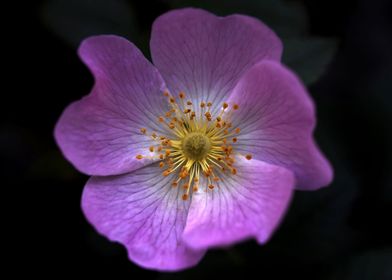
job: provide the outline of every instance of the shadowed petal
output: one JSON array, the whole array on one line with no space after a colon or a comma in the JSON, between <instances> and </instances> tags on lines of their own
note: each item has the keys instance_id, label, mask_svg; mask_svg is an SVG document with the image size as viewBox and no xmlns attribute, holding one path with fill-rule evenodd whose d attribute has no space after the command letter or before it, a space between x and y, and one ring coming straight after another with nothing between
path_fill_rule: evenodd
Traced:
<instances>
[{"instance_id":1,"label":"shadowed petal","mask_svg":"<svg viewBox=\"0 0 392 280\"><path fill-rule=\"evenodd\" d=\"M305 88L294 74L277 62L269 61L262 61L247 72L236 86L229 100L231 104L238 103L240 108L233 118L233 125L241 128L241 132L235 149L241 152L252 154L255 159L282 166L294 172L297 179L297 188L305 190L316 189L327 185L331 182L333 174L331 166L316 146L312 136L316 121L313 103Z\"/></svg>"},{"instance_id":2,"label":"shadowed petal","mask_svg":"<svg viewBox=\"0 0 392 280\"><path fill-rule=\"evenodd\" d=\"M180 239L185 224L190 202L181 200L182 189L178 188L172 188L170 184L173 180L172 176L160 177L161 170L155 163L128 174L108 177L92 177L85 187L82 199L82 207L87 218L97 231L106 236L113 241L117 241L126 246L130 259L141 266L148 268L160 270L177 270L193 266L202 258L204 251L197 251L187 248Z\"/></svg>"},{"instance_id":3,"label":"shadowed petal","mask_svg":"<svg viewBox=\"0 0 392 280\"><path fill-rule=\"evenodd\" d=\"M193 102L211 101L220 107L224 99L228 98L228 94L233 88L243 73L250 67L262 59L280 60L282 49L281 42L274 32L257 19L241 15L232 15L225 17L218 17L208 12L199 9L187 8L169 12L157 18L153 25L150 45L153 61L165 80L172 93L183 91L188 94Z\"/></svg>"},{"instance_id":4,"label":"shadowed petal","mask_svg":"<svg viewBox=\"0 0 392 280\"><path fill-rule=\"evenodd\" d=\"M167 134L164 128L157 126L156 118L166 110L166 103L162 94L164 83L156 69L148 62L134 45L121 37L113 36L97 36L86 39L81 45L79 52L80 56L94 74L95 80L94 88L89 95L67 107L56 126L55 133L56 140L66 158L82 172L92 175L116 175L136 169L151 162L150 160L136 160L135 155L148 153L148 147L151 143L151 139L140 132L140 128L146 128L149 134L153 131L163 134Z\"/></svg>"},{"instance_id":5,"label":"shadowed petal","mask_svg":"<svg viewBox=\"0 0 392 280\"><path fill-rule=\"evenodd\" d=\"M193 194L192 201L183 237L184 241L193 248L206 248L212 246L222 246L253 237L257 239L260 244L267 241L277 226L288 205L294 186L294 177L291 171L281 167L254 160L249 161L242 159L237 162L238 170L237 175L220 177L225 179L217 183L215 188L206 192L202 191Z\"/></svg>"}]
</instances>

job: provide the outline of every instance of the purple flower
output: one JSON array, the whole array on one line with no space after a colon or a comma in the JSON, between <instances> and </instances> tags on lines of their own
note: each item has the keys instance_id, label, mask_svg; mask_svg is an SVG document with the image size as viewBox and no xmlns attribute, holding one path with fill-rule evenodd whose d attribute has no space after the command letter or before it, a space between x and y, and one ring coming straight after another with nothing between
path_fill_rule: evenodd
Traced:
<instances>
[{"instance_id":1,"label":"purple flower","mask_svg":"<svg viewBox=\"0 0 392 280\"><path fill-rule=\"evenodd\" d=\"M256 19L240 15L217 17L200 9L183 9L169 12L159 17L152 27L151 47L153 66L133 44L117 36L97 36L86 39L79 48L79 55L94 74L95 84L90 94L66 108L55 128L55 137L64 155L81 172L92 175L85 187L82 199L82 208L87 218L96 230L110 239L125 244L131 260L143 267L160 270L178 270L193 266L199 262L208 248L228 245L249 238L255 238L261 245L269 239L284 214L294 189L313 190L329 184L332 178L332 169L313 141L312 134L315 124L314 106L306 90L297 77L280 63L282 44L273 31Z\"/></svg>"}]
</instances>

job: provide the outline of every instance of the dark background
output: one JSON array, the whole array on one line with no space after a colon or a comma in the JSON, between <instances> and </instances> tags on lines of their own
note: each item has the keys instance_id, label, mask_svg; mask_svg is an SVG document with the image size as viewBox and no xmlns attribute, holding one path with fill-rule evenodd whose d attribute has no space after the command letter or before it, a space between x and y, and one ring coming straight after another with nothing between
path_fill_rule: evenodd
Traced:
<instances>
[{"instance_id":1,"label":"dark background","mask_svg":"<svg viewBox=\"0 0 392 280\"><path fill-rule=\"evenodd\" d=\"M302 20L293 23L284 15L289 25L282 28L274 26L277 16L259 5L260 1L169 1L102 1L34 1L3 12L13 15L4 28L16 27L10 36L3 35L3 45L11 48L10 52L3 52L4 59L12 62L8 72L15 72L15 81L4 81L12 87L2 87L0 146L2 165L2 210L4 242L9 252L3 252L12 271L56 278L60 276L105 276L114 279L204 279L229 276L268 279L296 278L301 279L392 279L392 155L391 151L392 89L392 1L384 0L340 1L287 1L303 7L306 32L294 32L299 25L304 26ZM251 241L220 250L211 250L196 268L178 273L162 273L144 270L129 262L122 246L110 242L96 233L84 218L80 208L80 196L87 177L77 172L62 157L53 140L53 128L63 109L71 102L87 94L93 83L92 76L76 55L76 47L82 38L90 34L115 33L125 35L148 55L148 40L152 22L159 15L173 8L189 5L204 7L220 15L236 12L250 14L263 20L288 42L295 36L305 45L298 50L305 52L295 61L287 59L288 64L304 78L316 103L318 111L317 141L334 166L336 178L329 188L313 192L297 192L287 215L278 231L267 245L259 246ZM314 37L328 40L319 47L306 49ZM323 61L315 65L311 64L324 57ZM12 195L6 195L6 190L11 190ZM291 45L287 43L288 53Z\"/></svg>"}]
</instances>

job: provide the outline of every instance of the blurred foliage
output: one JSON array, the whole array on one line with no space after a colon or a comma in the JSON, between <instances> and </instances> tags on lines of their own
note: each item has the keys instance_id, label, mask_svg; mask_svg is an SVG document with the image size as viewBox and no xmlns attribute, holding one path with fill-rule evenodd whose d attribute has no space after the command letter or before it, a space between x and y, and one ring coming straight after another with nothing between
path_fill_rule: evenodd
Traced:
<instances>
[{"instance_id":1,"label":"blurred foliage","mask_svg":"<svg viewBox=\"0 0 392 280\"><path fill-rule=\"evenodd\" d=\"M250 0L228 0L202 1L191 0L187 1L171 0L165 0L166 4L173 9L192 6L202 8L222 16L235 13L246 14L259 18L272 28L283 40L284 48L283 62L296 72L306 84L312 84L321 76L331 60L337 45L336 40L332 38L314 38L309 35L308 19L304 7L298 2L290 2L279 0L254 1ZM72 46L77 47L82 39L91 35L102 34L117 34L128 38L133 41L147 54L146 34L145 30L135 30L135 21L132 3L124 0L49 0L43 9L42 16L48 27Z\"/></svg>"},{"instance_id":2,"label":"blurred foliage","mask_svg":"<svg viewBox=\"0 0 392 280\"><path fill-rule=\"evenodd\" d=\"M134 15L131 7L126 0L49 0L42 10L42 17L47 26L66 42L76 48L84 38L92 35L107 34L115 34L130 38L135 31Z\"/></svg>"}]
</instances>

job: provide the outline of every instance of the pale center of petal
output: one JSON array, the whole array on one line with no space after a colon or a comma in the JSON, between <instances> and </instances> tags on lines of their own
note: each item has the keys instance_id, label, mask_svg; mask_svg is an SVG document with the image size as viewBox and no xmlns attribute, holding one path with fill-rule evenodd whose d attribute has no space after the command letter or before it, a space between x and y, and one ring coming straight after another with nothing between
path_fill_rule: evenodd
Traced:
<instances>
[{"instance_id":1,"label":"pale center of petal","mask_svg":"<svg viewBox=\"0 0 392 280\"><path fill-rule=\"evenodd\" d=\"M212 190L227 176L234 176L238 173L235 167L235 156L243 156L249 160L253 157L249 154L245 155L238 154L235 150L241 131L239 127L233 127L230 120L233 118L233 113L240 108L236 103L230 106L226 102L222 104L220 112L217 116L213 117L211 111L214 105L210 102L201 102L197 111L192 100L185 101L185 93L179 92L179 102L167 92L164 93L170 105L171 109L163 115L158 117L157 120L160 124L169 128L170 132L168 135L158 135L154 131L150 135L145 128L141 128L141 133L150 137L154 144L149 147L150 155L137 155L136 159L151 158L156 158L160 160L159 167L163 169L162 176L168 176L171 174L176 174L175 179L170 186L176 187L181 184L184 191L182 199L186 200L192 192L197 192L199 188L200 178L204 176L206 184L202 187L207 191Z\"/></svg>"}]
</instances>

